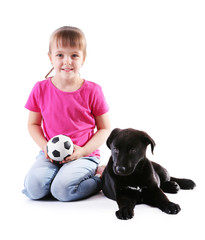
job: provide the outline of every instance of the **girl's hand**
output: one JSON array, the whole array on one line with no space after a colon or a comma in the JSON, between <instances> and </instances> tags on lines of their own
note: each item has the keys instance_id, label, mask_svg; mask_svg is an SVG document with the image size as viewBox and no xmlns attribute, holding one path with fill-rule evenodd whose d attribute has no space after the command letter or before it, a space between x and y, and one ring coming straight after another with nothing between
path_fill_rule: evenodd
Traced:
<instances>
[{"instance_id":1,"label":"girl's hand","mask_svg":"<svg viewBox=\"0 0 205 240\"><path fill-rule=\"evenodd\" d=\"M74 150L71 156L68 157L64 160L58 163L62 164L65 163L66 163L70 161L75 160L84 156L85 156L84 152L84 148L76 145L74 145Z\"/></svg>"},{"instance_id":2,"label":"girl's hand","mask_svg":"<svg viewBox=\"0 0 205 240\"><path fill-rule=\"evenodd\" d=\"M43 149L46 159L47 159L52 163L55 161L53 160L48 156L47 149L47 143L43 148Z\"/></svg>"}]
</instances>

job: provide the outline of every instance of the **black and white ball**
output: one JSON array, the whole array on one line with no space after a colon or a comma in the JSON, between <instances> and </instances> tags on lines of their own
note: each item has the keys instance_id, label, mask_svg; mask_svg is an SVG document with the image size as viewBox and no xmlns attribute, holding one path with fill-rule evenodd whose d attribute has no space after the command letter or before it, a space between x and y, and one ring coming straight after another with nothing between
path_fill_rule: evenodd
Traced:
<instances>
[{"instance_id":1,"label":"black and white ball","mask_svg":"<svg viewBox=\"0 0 205 240\"><path fill-rule=\"evenodd\" d=\"M73 144L72 140L67 136L65 135L57 135L50 139L47 144L47 151L48 155L52 160L59 161L63 161L66 157L70 156L73 152L74 147Z\"/></svg>"}]
</instances>

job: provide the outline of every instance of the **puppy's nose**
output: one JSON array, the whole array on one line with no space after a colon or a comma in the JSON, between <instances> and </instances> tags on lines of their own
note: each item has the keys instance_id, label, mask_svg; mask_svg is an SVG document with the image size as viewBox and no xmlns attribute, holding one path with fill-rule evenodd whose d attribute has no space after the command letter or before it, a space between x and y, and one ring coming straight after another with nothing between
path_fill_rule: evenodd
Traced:
<instances>
[{"instance_id":1,"label":"puppy's nose","mask_svg":"<svg viewBox=\"0 0 205 240\"><path fill-rule=\"evenodd\" d=\"M116 172L119 174L124 174L126 172L126 168L122 166L117 166L116 168Z\"/></svg>"}]
</instances>

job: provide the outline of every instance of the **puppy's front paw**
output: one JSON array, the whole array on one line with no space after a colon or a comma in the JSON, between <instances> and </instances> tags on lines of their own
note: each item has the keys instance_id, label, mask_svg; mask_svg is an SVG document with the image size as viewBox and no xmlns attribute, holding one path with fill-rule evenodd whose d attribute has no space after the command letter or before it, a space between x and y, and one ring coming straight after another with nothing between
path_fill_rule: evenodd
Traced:
<instances>
[{"instance_id":1,"label":"puppy's front paw","mask_svg":"<svg viewBox=\"0 0 205 240\"><path fill-rule=\"evenodd\" d=\"M161 205L161 210L166 213L169 214L177 214L181 209L179 205L171 202L169 202L167 203L162 206Z\"/></svg>"},{"instance_id":2,"label":"puppy's front paw","mask_svg":"<svg viewBox=\"0 0 205 240\"><path fill-rule=\"evenodd\" d=\"M165 182L160 186L163 191L169 193L177 193L180 189L180 187L176 182L172 181L169 181Z\"/></svg>"},{"instance_id":3,"label":"puppy's front paw","mask_svg":"<svg viewBox=\"0 0 205 240\"><path fill-rule=\"evenodd\" d=\"M116 216L118 219L125 220L131 219L134 215L134 210L126 207L125 207L123 208L122 208L117 211L116 212Z\"/></svg>"}]
</instances>

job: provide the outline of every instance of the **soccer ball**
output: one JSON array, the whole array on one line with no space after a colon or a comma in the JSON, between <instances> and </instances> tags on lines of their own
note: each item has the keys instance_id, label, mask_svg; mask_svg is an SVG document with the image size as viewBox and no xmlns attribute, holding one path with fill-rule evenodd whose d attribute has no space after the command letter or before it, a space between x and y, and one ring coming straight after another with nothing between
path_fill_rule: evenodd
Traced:
<instances>
[{"instance_id":1,"label":"soccer ball","mask_svg":"<svg viewBox=\"0 0 205 240\"><path fill-rule=\"evenodd\" d=\"M73 152L73 143L71 139L68 136L64 135L57 135L50 139L47 144L47 151L48 155L52 160L59 161L63 161L66 157L70 156Z\"/></svg>"}]
</instances>

